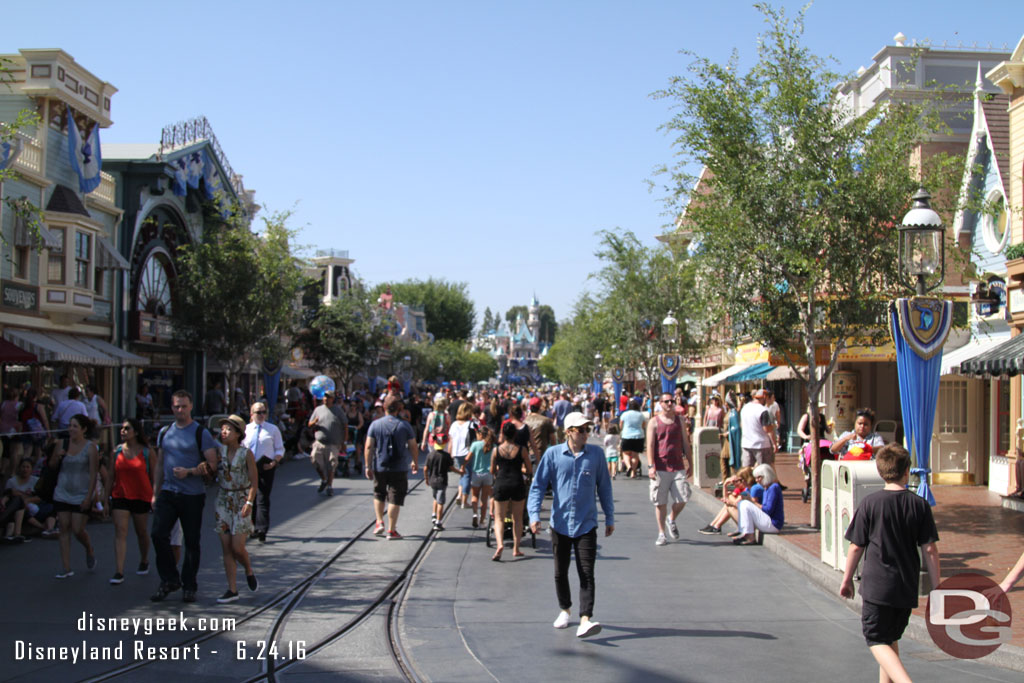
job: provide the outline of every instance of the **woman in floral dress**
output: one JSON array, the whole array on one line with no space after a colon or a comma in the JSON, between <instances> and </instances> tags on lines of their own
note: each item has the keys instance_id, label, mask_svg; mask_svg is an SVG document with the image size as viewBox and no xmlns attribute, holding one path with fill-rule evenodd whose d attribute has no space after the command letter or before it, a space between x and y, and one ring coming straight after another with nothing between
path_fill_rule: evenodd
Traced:
<instances>
[{"instance_id":1,"label":"woman in floral dress","mask_svg":"<svg viewBox=\"0 0 1024 683\"><path fill-rule=\"evenodd\" d=\"M219 491L216 507L216 529L221 541L224 565L229 589L216 601L222 604L238 601L237 580L237 563L241 563L245 570L248 587L252 591L258 590L258 582L252 568L245 542L253 531L252 510L257 491L257 470L253 453L241 445L246 425L243 419L236 415L232 415L219 422L221 442L218 459L218 473Z\"/></svg>"}]
</instances>

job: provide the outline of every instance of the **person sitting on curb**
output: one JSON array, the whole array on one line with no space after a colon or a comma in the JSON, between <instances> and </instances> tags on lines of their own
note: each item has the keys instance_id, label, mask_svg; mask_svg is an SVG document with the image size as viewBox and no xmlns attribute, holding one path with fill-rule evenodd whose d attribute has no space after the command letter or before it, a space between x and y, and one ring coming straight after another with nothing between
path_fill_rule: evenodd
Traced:
<instances>
[{"instance_id":1,"label":"person sitting on curb","mask_svg":"<svg viewBox=\"0 0 1024 683\"><path fill-rule=\"evenodd\" d=\"M784 524L784 516L782 490L774 470L770 465L762 464L752 469L755 481L765 487L763 503L756 502L748 491L744 493L737 505L739 520L739 536L732 541L738 545L756 545L755 531L772 534L777 534Z\"/></svg>"},{"instance_id":2,"label":"person sitting on curb","mask_svg":"<svg viewBox=\"0 0 1024 683\"><path fill-rule=\"evenodd\" d=\"M702 534L709 535L720 534L722 525L731 518L734 522L738 522L738 504L744 493L748 492L758 503L762 502L763 496L763 486L758 497L750 490L754 487L759 487L754 478L752 467L745 467L725 480L723 488L724 493L723 507L716 515L708 525L697 531Z\"/></svg>"}]
</instances>

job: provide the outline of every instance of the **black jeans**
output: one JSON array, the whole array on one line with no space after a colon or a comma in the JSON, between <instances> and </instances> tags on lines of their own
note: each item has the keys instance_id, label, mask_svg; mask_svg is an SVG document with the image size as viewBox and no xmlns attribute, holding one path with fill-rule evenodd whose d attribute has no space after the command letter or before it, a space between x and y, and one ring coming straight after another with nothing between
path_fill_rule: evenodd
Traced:
<instances>
[{"instance_id":1,"label":"black jeans","mask_svg":"<svg viewBox=\"0 0 1024 683\"><path fill-rule=\"evenodd\" d=\"M258 476L258 487L255 506L253 513L253 524L255 532L265 534L269 530L270 516L270 496L276 473L276 466L268 470L262 469L262 465L257 462Z\"/></svg>"},{"instance_id":2,"label":"black jeans","mask_svg":"<svg viewBox=\"0 0 1024 683\"><path fill-rule=\"evenodd\" d=\"M153 518L151 536L155 552L157 568L162 584L181 584L185 590L197 591L197 576L200 559L200 537L202 521L202 513L206 498L205 494L189 495L162 490L157 497ZM176 521L180 521L183 535L183 557L180 575L176 565L170 543L170 535Z\"/></svg>"},{"instance_id":3,"label":"black jeans","mask_svg":"<svg viewBox=\"0 0 1024 683\"><path fill-rule=\"evenodd\" d=\"M568 611L572 605L568 574L571 552L575 551L576 566L580 583L580 617L592 617L595 594L595 567L597 543L597 527L578 537L565 536L553 530L552 549L555 562L555 580L556 592L560 608Z\"/></svg>"}]
</instances>

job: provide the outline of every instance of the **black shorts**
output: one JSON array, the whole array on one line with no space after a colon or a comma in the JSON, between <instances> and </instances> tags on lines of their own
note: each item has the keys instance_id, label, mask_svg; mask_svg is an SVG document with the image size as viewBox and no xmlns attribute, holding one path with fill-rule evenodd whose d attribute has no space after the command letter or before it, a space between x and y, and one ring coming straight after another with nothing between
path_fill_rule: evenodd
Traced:
<instances>
[{"instance_id":1,"label":"black shorts","mask_svg":"<svg viewBox=\"0 0 1024 683\"><path fill-rule=\"evenodd\" d=\"M627 451L635 453L640 453L644 452L645 446L645 438L638 438L636 439L622 439L620 443L620 451L625 452Z\"/></svg>"},{"instance_id":2,"label":"black shorts","mask_svg":"<svg viewBox=\"0 0 1024 683\"><path fill-rule=\"evenodd\" d=\"M890 645L900 640L908 624L912 609L878 604L863 600L862 615L862 631L868 647L881 644Z\"/></svg>"},{"instance_id":3,"label":"black shorts","mask_svg":"<svg viewBox=\"0 0 1024 683\"><path fill-rule=\"evenodd\" d=\"M513 501L523 501L526 497L526 487L523 482L513 483L496 482L492 494L492 499L498 502Z\"/></svg>"},{"instance_id":4,"label":"black shorts","mask_svg":"<svg viewBox=\"0 0 1024 683\"><path fill-rule=\"evenodd\" d=\"M126 510L133 514L147 514L152 512L152 506L150 501L130 499L120 498L111 498L111 510Z\"/></svg>"},{"instance_id":5,"label":"black shorts","mask_svg":"<svg viewBox=\"0 0 1024 683\"><path fill-rule=\"evenodd\" d=\"M58 501L54 501L53 504L54 512L58 513L61 512L67 512L83 514L88 514L88 512L83 512L81 509L81 504L75 504Z\"/></svg>"},{"instance_id":6,"label":"black shorts","mask_svg":"<svg viewBox=\"0 0 1024 683\"><path fill-rule=\"evenodd\" d=\"M402 506L408 491L408 472L382 472L374 471L374 498L379 501L386 501L391 504Z\"/></svg>"}]
</instances>

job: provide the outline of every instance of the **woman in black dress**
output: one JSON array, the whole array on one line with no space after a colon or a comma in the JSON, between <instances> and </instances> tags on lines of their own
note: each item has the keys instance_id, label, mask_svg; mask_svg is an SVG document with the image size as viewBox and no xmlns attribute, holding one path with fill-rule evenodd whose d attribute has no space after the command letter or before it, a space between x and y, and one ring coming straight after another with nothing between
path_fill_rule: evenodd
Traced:
<instances>
[{"instance_id":1,"label":"woman in black dress","mask_svg":"<svg viewBox=\"0 0 1024 683\"><path fill-rule=\"evenodd\" d=\"M494 525L497 544L497 549L492 559L500 562L503 549L505 518L511 511L513 540L513 557L524 556L519 547L523 531L523 511L527 492L526 479L532 476L532 467L529 456L528 448L515 443L517 428L512 421L504 423L501 432L501 440L491 460L491 473L494 479L493 499L495 508L494 515Z\"/></svg>"}]
</instances>

